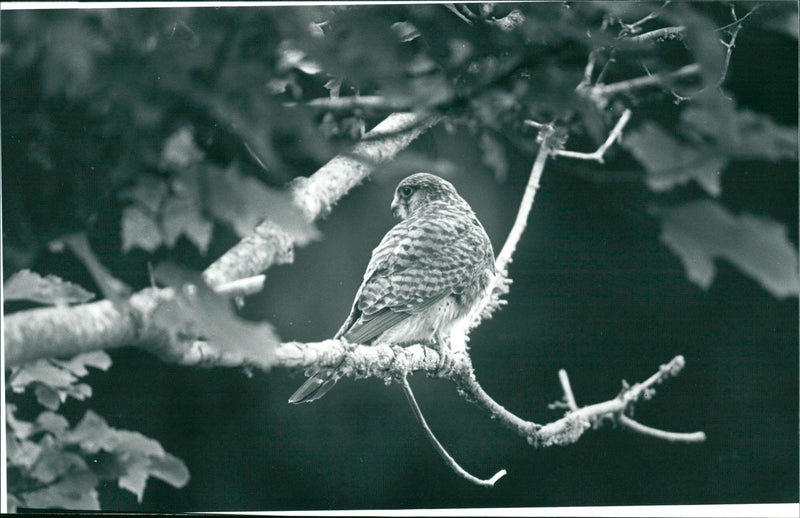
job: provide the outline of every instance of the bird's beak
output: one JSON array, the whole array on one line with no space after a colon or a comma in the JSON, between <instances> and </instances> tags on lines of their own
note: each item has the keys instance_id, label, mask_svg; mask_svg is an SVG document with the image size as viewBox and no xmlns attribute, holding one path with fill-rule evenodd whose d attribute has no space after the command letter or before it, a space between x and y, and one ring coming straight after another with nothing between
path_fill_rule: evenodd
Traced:
<instances>
[{"instance_id":1,"label":"bird's beak","mask_svg":"<svg viewBox=\"0 0 800 518\"><path fill-rule=\"evenodd\" d=\"M403 216L401 212L401 206L397 197L395 196L390 206L393 216L397 218L402 218Z\"/></svg>"}]
</instances>

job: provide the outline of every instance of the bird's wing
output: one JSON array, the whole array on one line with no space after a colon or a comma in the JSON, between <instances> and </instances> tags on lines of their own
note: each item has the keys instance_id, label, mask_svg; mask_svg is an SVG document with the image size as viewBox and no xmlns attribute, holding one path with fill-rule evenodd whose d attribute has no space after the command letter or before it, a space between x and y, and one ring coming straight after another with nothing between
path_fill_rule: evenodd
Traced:
<instances>
[{"instance_id":1,"label":"bird's wing","mask_svg":"<svg viewBox=\"0 0 800 518\"><path fill-rule=\"evenodd\" d=\"M461 292L471 281L482 266L484 255L480 251L492 248L483 230L470 212L459 208L436 207L436 209L411 216L391 229L374 251L348 319L337 334L355 343L367 343L410 316L431 306L446 296Z\"/></svg>"}]
</instances>

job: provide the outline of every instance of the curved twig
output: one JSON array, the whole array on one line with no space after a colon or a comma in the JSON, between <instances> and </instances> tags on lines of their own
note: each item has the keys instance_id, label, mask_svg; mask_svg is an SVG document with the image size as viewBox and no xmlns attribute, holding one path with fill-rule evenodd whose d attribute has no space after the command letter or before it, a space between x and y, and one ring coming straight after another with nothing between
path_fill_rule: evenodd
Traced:
<instances>
[{"instance_id":1,"label":"curved twig","mask_svg":"<svg viewBox=\"0 0 800 518\"><path fill-rule=\"evenodd\" d=\"M451 469L459 475L472 483L485 487L493 487L495 483L507 473L505 469L502 469L489 479L480 479L472 475L461 467L449 454L437 439L427 424L414 396L406 376L402 376L402 387L415 416L423 428L429 440L437 452Z\"/></svg>"},{"instance_id":2,"label":"curved twig","mask_svg":"<svg viewBox=\"0 0 800 518\"><path fill-rule=\"evenodd\" d=\"M671 442L684 442L688 443L699 442L703 442L707 439L705 433L701 431L689 433L684 433L665 431L647 426L640 423L623 414L618 417L617 422L624 427L641 434L651 436L655 438Z\"/></svg>"}]
</instances>

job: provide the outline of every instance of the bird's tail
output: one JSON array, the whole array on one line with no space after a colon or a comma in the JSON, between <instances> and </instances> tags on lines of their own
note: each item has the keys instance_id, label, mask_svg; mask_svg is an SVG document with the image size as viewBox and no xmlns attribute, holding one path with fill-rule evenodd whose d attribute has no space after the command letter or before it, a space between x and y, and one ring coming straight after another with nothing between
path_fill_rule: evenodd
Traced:
<instances>
[{"instance_id":1,"label":"bird's tail","mask_svg":"<svg viewBox=\"0 0 800 518\"><path fill-rule=\"evenodd\" d=\"M292 404L312 402L324 396L336 383L341 375L338 368L341 364L335 368L327 368L318 370L308 378L300 388L296 390L290 398L288 402Z\"/></svg>"}]
</instances>

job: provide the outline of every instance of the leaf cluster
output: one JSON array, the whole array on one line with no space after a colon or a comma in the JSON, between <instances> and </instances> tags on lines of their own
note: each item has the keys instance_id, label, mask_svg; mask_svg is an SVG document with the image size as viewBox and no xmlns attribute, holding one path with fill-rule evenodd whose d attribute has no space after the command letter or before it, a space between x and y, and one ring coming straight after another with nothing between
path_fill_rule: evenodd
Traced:
<instances>
[{"instance_id":1,"label":"leaf cluster","mask_svg":"<svg viewBox=\"0 0 800 518\"><path fill-rule=\"evenodd\" d=\"M155 477L175 487L183 487L189 480L188 470L181 460L166 452L159 442L134 431L121 430L110 427L104 419L89 409L73 427L58 410L69 396L80 401L91 396L91 386L78 381L89 373L88 367L106 370L111 366L111 359L102 350L77 356L68 360L41 360L13 369L10 375L9 388L15 395L32 391L40 405L46 408L32 420L24 420L12 397L6 407L8 499L10 513L23 508L40 509L49 508L100 510L98 487L104 481L116 481L119 487L136 495L141 503L148 477Z\"/></svg>"}]
</instances>

